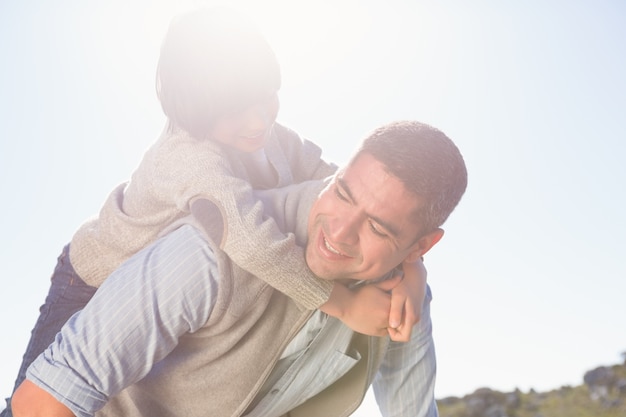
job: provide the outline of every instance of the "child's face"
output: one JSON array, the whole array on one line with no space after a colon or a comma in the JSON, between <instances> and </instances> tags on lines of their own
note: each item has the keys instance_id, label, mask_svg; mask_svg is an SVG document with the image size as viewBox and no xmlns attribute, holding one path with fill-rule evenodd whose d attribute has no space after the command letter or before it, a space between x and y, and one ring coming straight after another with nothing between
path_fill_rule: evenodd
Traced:
<instances>
[{"instance_id":1,"label":"child's face","mask_svg":"<svg viewBox=\"0 0 626 417\"><path fill-rule=\"evenodd\" d=\"M275 91L273 94L253 105L239 112L217 118L213 126L211 133L212 139L224 144L235 148L244 152L253 152L265 146L271 132L271 128L274 123L278 113L279 107L278 95Z\"/></svg>"}]
</instances>

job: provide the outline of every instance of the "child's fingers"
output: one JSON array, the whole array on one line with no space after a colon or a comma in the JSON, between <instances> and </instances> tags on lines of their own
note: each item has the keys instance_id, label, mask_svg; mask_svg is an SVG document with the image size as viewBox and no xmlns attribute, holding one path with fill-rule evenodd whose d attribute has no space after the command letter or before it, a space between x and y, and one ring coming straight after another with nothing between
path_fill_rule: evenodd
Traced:
<instances>
[{"instance_id":1,"label":"child's fingers","mask_svg":"<svg viewBox=\"0 0 626 417\"><path fill-rule=\"evenodd\" d=\"M394 328L394 329L400 327L404 320L405 309L405 305L407 301L407 297L403 294L399 295L392 293L390 310L389 315L389 327Z\"/></svg>"},{"instance_id":2,"label":"child's fingers","mask_svg":"<svg viewBox=\"0 0 626 417\"><path fill-rule=\"evenodd\" d=\"M388 328L388 333L391 339L391 340L399 342L406 342L410 340L412 330L412 326L401 325L396 328Z\"/></svg>"},{"instance_id":3,"label":"child's fingers","mask_svg":"<svg viewBox=\"0 0 626 417\"><path fill-rule=\"evenodd\" d=\"M390 292L393 288L395 288L402 279L403 278L402 274L395 274L394 276L390 278L374 284L373 285L378 288L384 291Z\"/></svg>"},{"instance_id":4,"label":"child's fingers","mask_svg":"<svg viewBox=\"0 0 626 417\"><path fill-rule=\"evenodd\" d=\"M411 327L418 323L421 317L421 308L422 304L421 303L417 306L414 306L411 301L411 299L407 299L405 306L404 321L403 319L402 325L409 326Z\"/></svg>"}]
</instances>

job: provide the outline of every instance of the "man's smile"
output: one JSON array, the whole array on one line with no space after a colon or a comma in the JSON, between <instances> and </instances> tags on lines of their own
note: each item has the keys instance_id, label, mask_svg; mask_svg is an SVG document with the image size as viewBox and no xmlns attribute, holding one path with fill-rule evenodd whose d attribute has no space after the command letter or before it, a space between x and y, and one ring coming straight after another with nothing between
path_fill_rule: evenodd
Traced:
<instances>
[{"instance_id":1,"label":"man's smile","mask_svg":"<svg viewBox=\"0 0 626 417\"><path fill-rule=\"evenodd\" d=\"M339 255L341 255L338 251L331 246L325 238L323 238L325 246L328 250Z\"/></svg>"},{"instance_id":2,"label":"man's smile","mask_svg":"<svg viewBox=\"0 0 626 417\"><path fill-rule=\"evenodd\" d=\"M320 228L319 235L318 245L317 246L322 256L327 259L332 260L344 260L351 257L340 250L335 246L329 242L327 238L323 228Z\"/></svg>"},{"instance_id":3,"label":"man's smile","mask_svg":"<svg viewBox=\"0 0 626 417\"><path fill-rule=\"evenodd\" d=\"M318 247L320 252L326 259L333 260L344 260L354 258L337 247L337 245L333 245L327 238L327 233L325 232L323 227L321 227L319 233Z\"/></svg>"}]
</instances>

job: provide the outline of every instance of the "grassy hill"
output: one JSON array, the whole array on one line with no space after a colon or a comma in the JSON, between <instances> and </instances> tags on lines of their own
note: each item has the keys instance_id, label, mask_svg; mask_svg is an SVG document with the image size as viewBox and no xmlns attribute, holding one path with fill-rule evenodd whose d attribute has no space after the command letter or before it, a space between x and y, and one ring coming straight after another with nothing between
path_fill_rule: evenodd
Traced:
<instances>
[{"instance_id":1,"label":"grassy hill","mask_svg":"<svg viewBox=\"0 0 626 417\"><path fill-rule=\"evenodd\" d=\"M532 390L525 393L518 390L511 392L498 392L485 387L461 398L457 397L450 397L438 400L438 405L440 417L626 417L626 361L625 364L597 368L584 374L584 383L578 386L566 386L547 392L536 392Z\"/></svg>"}]
</instances>

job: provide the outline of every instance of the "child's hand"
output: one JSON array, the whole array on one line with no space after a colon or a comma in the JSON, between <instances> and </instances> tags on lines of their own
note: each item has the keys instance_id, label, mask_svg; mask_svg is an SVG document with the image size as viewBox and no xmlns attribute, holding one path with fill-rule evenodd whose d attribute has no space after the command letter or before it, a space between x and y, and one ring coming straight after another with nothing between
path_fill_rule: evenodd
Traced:
<instances>
[{"instance_id":1,"label":"child's hand","mask_svg":"<svg viewBox=\"0 0 626 417\"><path fill-rule=\"evenodd\" d=\"M421 259L413 262L405 262L402 266L404 274L404 278L396 285L391 290L391 308L389 314L388 332L391 339L395 341L401 341L405 342L410 340L413 326L420 320L426 289L426 284L427 272ZM388 283L385 283L385 289L388 289Z\"/></svg>"},{"instance_id":2,"label":"child's hand","mask_svg":"<svg viewBox=\"0 0 626 417\"><path fill-rule=\"evenodd\" d=\"M384 289L379 288L374 285L365 285L356 289L352 290L338 283L335 283L330 299L323 305L319 308L324 312L339 319L354 331L371 336L384 336L388 334L389 313L391 308L392 296ZM400 277L396 277L390 280L390 286L396 285L400 281Z\"/></svg>"}]
</instances>

